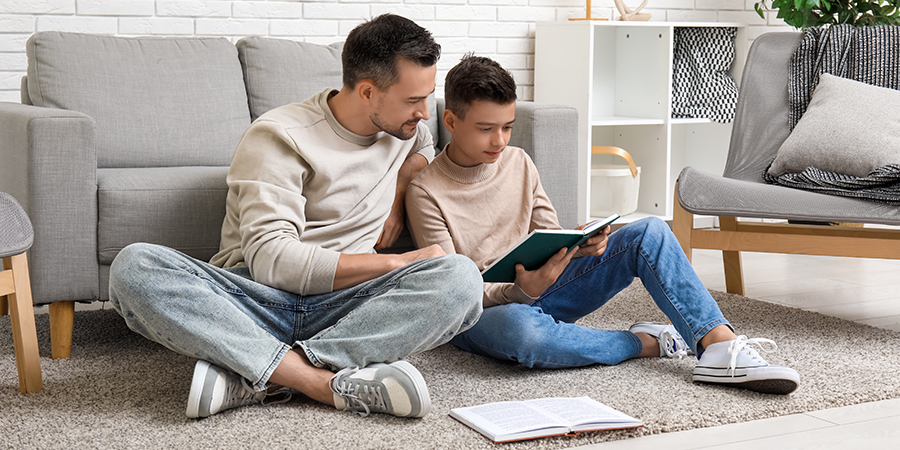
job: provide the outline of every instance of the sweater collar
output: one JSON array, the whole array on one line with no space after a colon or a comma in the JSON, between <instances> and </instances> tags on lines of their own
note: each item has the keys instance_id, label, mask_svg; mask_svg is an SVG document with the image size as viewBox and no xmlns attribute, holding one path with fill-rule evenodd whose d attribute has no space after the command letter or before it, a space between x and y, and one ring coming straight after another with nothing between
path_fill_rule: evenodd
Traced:
<instances>
[{"instance_id":1,"label":"sweater collar","mask_svg":"<svg viewBox=\"0 0 900 450\"><path fill-rule=\"evenodd\" d=\"M363 136L352 132L339 123L335 117L328 104L328 99L338 93L338 90L327 89L319 93L318 101L328 123L332 129L338 136L347 141L363 147L368 147L374 144L378 139L382 132L377 133L369 136Z\"/></svg>"},{"instance_id":2,"label":"sweater collar","mask_svg":"<svg viewBox=\"0 0 900 450\"><path fill-rule=\"evenodd\" d=\"M453 162L447 155L448 143L443 150L432 162L445 176L454 181L463 184L473 184L485 181L492 177L497 171L499 160L495 163L489 164L481 164L470 167L463 167Z\"/></svg>"}]
</instances>

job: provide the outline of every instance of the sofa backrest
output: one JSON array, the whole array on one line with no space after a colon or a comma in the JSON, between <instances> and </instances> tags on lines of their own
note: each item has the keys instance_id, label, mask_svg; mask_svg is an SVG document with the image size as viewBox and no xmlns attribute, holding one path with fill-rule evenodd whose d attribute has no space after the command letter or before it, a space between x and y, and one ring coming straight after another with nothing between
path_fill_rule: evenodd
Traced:
<instances>
[{"instance_id":1,"label":"sofa backrest","mask_svg":"<svg viewBox=\"0 0 900 450\"><path fill-rule=\"evenodd\" d=\"M40 32L32 35L25 46L28 58L27 79L27 99L35 106L80 111L96 120L98 168L187 166L228 166L237 143L251 120L241 70L235 46L226 38L161 38L147 37L129 38L61 32Z\"/></svg>"},{"instance_id":2,"label":"sofa backrest","mask_svg":"<svg viewBox=\"0 0 900 450\"><path fill-rule=\"evenodd\" d=\"M252 121L271 109L290 103L303 101L326 88L340 89L342 85L342 71L341 54L343 43L323 45L280 39L260 37L249 37L239 40L236 45L243 71ZM438 134L438 119L434 93L428 98L430 113L430 118L427 122L436 143Z\"/></svg>"},{"instance_id":3,"label":"sofa backrest","mask_svg":"<svg viewBox=\"0 0 900 450\"><path fill-rule=\"evenodd\" d=\"M763 183L763 174L790 132L788 82L791 57L802 39L802 33L779 32L763 34L755 40L749 52L742 76L727 161L724 173L725 177Z\"/></svg>"}]
</instances>

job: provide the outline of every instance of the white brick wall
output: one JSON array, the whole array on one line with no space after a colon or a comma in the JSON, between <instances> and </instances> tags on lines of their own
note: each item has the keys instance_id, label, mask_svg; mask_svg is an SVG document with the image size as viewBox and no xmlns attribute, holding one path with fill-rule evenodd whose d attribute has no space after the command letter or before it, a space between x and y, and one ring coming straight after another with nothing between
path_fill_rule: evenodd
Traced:
<instances>
[{"instance_id":1,"label":"white brick wall","mask_svg":"<svg viewBox=\"0 0 900 450\"><path fill-rule=\"evenodd\" d=\"M439 80L468 51L496 59L513 73L519 85L519 95L524 100L533 99L534 33L536 21L566 20L571 17L585 17L585 0L240 0L1 0L0 5L0 101L18 102L20 80L26 71L25 40L36 31L54 30L129 36L147 35L170 36L223 36L235 40L246 35L263 35L325 44L343 40L349 31L363 20L385 12L401 14L414 20L431 31L444 49L438 72ZM743 22L749 24L748 35L750 40L768 31L789 30L771 13L765 20L758 17L752 8L756 0L652 0L644 12L651 12L653 21ZM617 14L613 0L592 0L592 17L613 19ZM632 7L640 4L640 0L625 0Z\"/></svg>"}]
</instances>

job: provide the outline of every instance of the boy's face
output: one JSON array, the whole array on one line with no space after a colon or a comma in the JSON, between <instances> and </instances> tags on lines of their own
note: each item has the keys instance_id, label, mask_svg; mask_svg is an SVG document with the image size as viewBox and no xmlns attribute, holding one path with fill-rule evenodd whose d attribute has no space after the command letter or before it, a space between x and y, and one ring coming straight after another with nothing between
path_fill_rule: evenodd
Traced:
<instances>
[{"instance_id":1,"label":"boy's face","mask_svg":"<svg viewBox=\"0 0 900 450\"><path fill-rule=\"evenodd\" d=\"M420 120L428 120L430 116L428 109L427 98L435 89L435 82L436 66L423 67L412 62L400 59L398 63L399 81L384 91L373 87L373 110L370 115L371 123L380 130L405 141L415 136L417 125Z\"/></svg>"},{"instance_id":2,"label":"boy's face","mask_svg":"<svg viewBox=\"0 0 900 450\"><path fill-rule=\"evenodd\" d=\"M449 158L455 163L464 167L469 167L485 163L489 164L497 161L508 144L515 116L516 103L501 104L490 101L476 100L469 107L464 120L459 119L451 110L445 110L443 118L445 127L452 135L451 141L447 149Z\"/></svg>"}]
</instances>

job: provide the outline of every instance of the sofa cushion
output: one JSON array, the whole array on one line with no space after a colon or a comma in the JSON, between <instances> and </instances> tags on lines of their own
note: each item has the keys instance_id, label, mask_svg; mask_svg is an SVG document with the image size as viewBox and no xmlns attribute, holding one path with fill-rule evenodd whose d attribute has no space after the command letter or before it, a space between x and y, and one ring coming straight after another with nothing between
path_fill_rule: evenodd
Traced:
<instances>
[{"instance_id":1,"label":"sofa cushion","mask_svg":"<svg viewBox=\"0 0 900 450\"><path fill-rule=\"evenodd\" d=\"M28 97L35 106L80 111L96 120L98 167L151 167L205 165L228 165L236 144L251 120L237 50L226 38L131 38L59 32L39 32L30 37L25 48L28 56L27 81Z\"/></svg>"},{"instance_id":2,"label":"sofa cushion","mask_svg":"<svg viewBox=\"0 0 900 450\"><path fill-rule=\"evenodd\" d=\"M290 103L303 101L326 88L340 89L342 85L342 66L341 59L342 43L323 45L280 39L257 37L249 37L239 40L236 44L244 74L252 121L271 109ZM430 117L427 123L433 137L437 138L439 117L437 116L434 93L428 97Z\"/></svg>"},{"instance_id":3,"label":"sofa cushion","mask_svg":"<svg viewBox=\"0 0 900 450\"><path fill-rule=\"evenodd\" d=\"M109 264L123 247L134 242L145 242L165 245L181 251L193 257L207 261L218 251L228 188L226 184L227 166L215 167L194 167L115 169L98 169L98 256L100 264Z\"/></svg>"}]
</instances>

